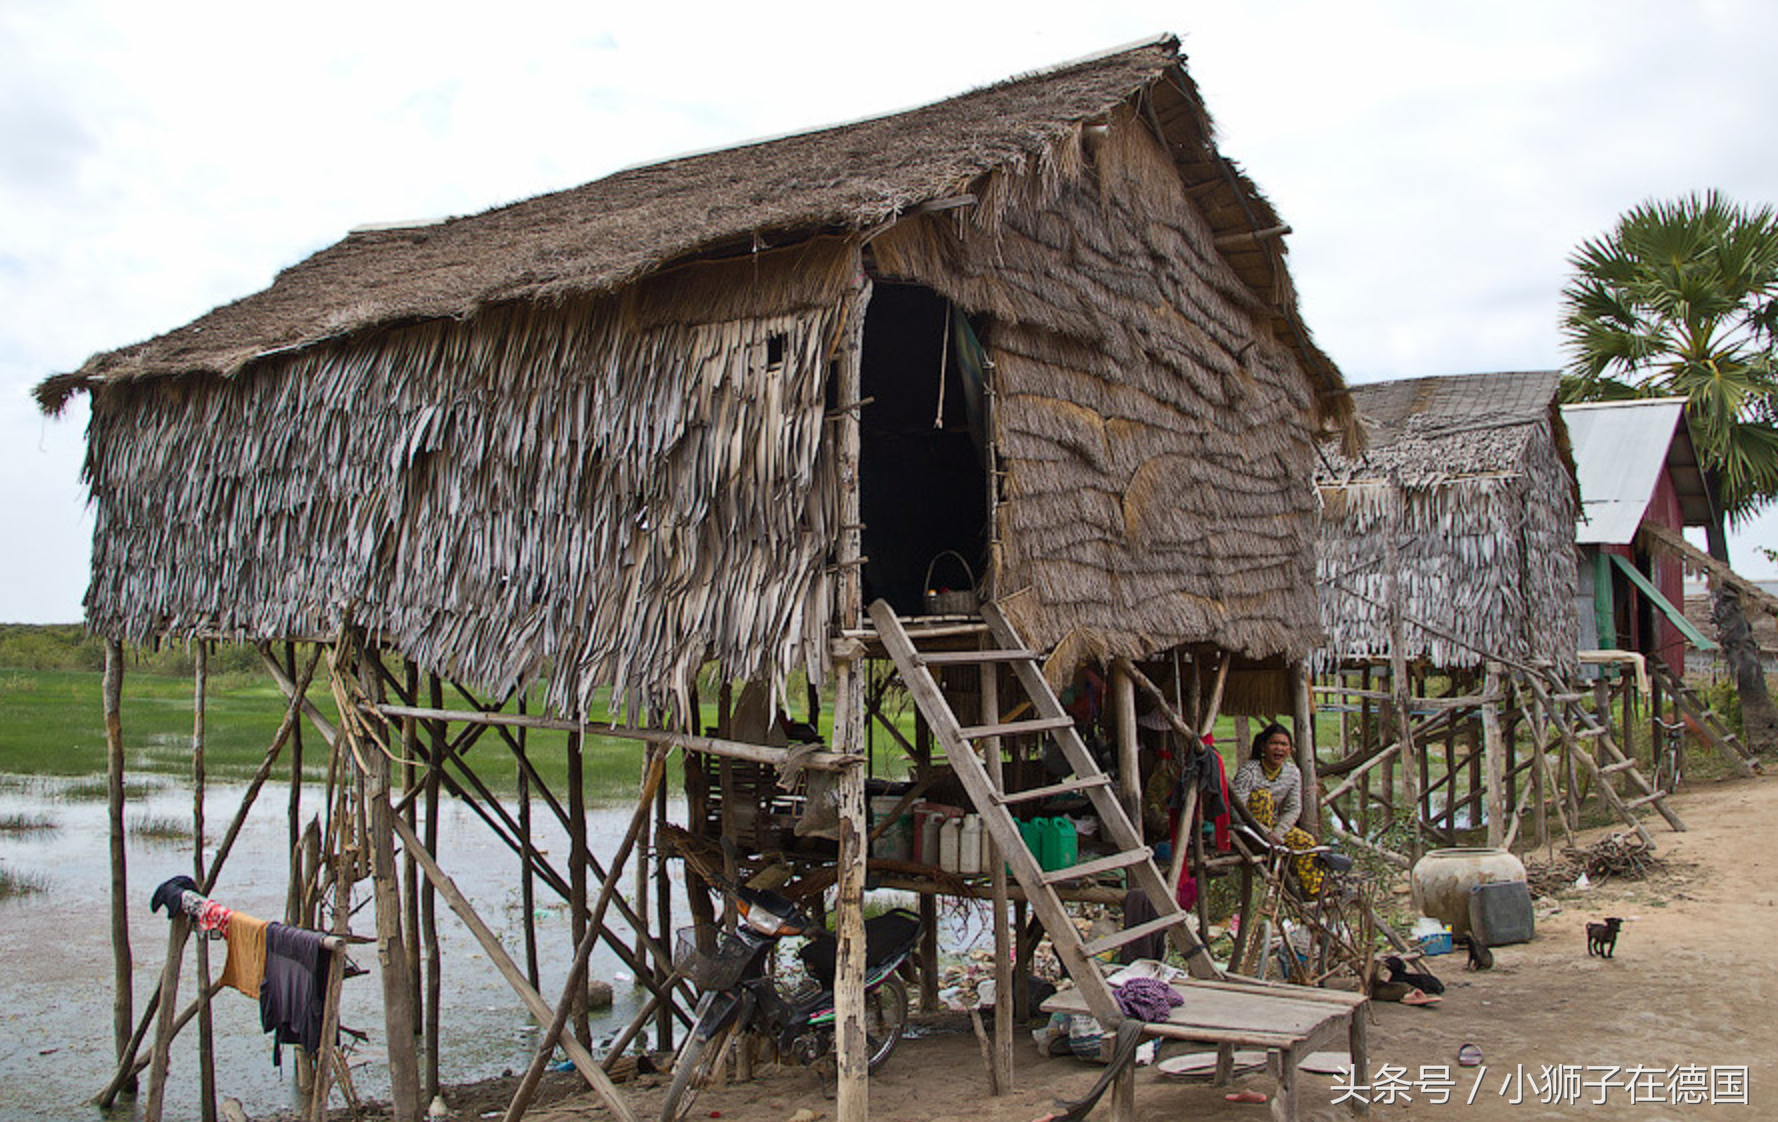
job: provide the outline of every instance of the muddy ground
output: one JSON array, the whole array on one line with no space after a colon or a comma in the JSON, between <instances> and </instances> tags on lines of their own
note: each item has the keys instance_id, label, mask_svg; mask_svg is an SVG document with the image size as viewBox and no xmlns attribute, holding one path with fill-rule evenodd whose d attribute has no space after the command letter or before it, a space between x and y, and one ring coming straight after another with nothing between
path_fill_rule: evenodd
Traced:
<instances>
[{"instance_id":1,"label":"muddy ground","mask_svg":"<svg viewBox=\"0 0 1778 1122\"><path fill-rule=\"evenodd\" d=\"M1372 1104L1371 1118L1500 1122L1587 1117L1637 1120L1778 1118L1778 801L1778 776L1695 784L1671 802L1690 830L1675 834L1651 818L1664 868L1646 881L1615 880L1541 900L1534 942L1496 949L1496 966L1487 973L1466 973L1458 956L1428 960L1449 987L1440 1005L1422 1008L1376 1003L1370 1036L1372 1078L1383 1064L1393 1065L1405 1096ZM905 1043L871 1081L871 1118L906 1122L1026 1122L1046 1114L1056 1098L1080 1096L1097 1076L1097 1068L1072 1058L1041 1058L1027 1033L1015 1045L1016 1085L1011 1093L991 1099L977 1040L954 1018ZM771 1068L750 1084L712 1089L698 1101L693 1117L739 1122L785 1122L804 1108L831 1119L834 1105L812 1070ZM1188 1118L1213 1122L1270 1118L1269 1106L1225 1102L1230 1089L1270 1090L1264 1072L1239 1078L1232 1089L1178 1082L1143 1069L1136 1097L1143 1122ZM526 1116L536 1122L567 1122L610 1116L571 1076L555 1076L548 1089L551 1104ZM511 1081L495 1081L447 1094L455 1119L499 1117L509 1098ZM1347 1107L1333 1105L1341 1078L1304 1074L1301 1117L1318 1122L1348 1117ZM1587 956L1583 925L1610 914L1627 919L1612 959ZM647 1078L627 1085L639 1117L654 1118L663 1092ZM1459 1067L1456 1053L1467 1042L1482 1049L1482 1067ZM1453 1084L1442 1104L1426 1088L1445 1067ZM1552 1066L1561 1073L1554 1102L1543 1077ZM1677 1093L1669 1082L1674 1068L1684 1068ZM1695 1088L1704 1101L1675 1103ZM1737 1090L1736 1070L1745 1067L1746 1083Z\"/></svg>"}]
</instances>

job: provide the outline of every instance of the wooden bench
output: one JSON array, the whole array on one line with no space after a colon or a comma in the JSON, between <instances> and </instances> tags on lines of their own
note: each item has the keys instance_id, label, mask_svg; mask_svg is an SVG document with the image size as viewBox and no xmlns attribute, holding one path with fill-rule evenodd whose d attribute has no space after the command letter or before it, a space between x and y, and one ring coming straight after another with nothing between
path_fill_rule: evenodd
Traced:
<instances>
[{"instance_id":1,"label":"wooden bench","mask_svg":"<svg viewBox=\"0 0 1778 1122\"><path fill-rule=\"evenodd\" d=\"M1270 1099L1273 1122L1297 1122L1297 1066L1300 1058L1321 1049L1346 1044L1359 1082L1367 1079L1366 998L1363 994L1270 983L1181 979L1171 984L1184 1003L1172 1009L1166 1022L1144 1022L1144 1035L1215 1045L1217 1049L1216 1086L1231 1080L1235 1048L1265 1049L1275 1087ZM1134 1067L1113 1086L1114 1122L1134 1122ZM1053 996L1042 1005L1045 1012L1091 1015L1078 991L1070 990ZM1348 1101L1355 1114L1368 1113L1368 1104L1356 1096Z\"/></svg>"}]
</instances>

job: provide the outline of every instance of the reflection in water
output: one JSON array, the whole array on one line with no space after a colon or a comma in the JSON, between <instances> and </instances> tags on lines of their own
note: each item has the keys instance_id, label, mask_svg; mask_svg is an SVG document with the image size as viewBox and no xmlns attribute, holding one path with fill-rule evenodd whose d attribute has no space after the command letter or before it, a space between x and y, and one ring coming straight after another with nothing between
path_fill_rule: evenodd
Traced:
<instances>
[{"instance_id":1,"label":"reflection in water","mask_svg":"<svg viewBox=\"0 0 1778 1122\"><path fill-rule=\"evenodd\" d=\"M86 1101L107 1082L113 1069L108 833L105 802L61 798L66 782L50 780L0 781L0 815L48 815L58 828L0 835L0 865L15 873L40 875L47 891L0 902L0 1122L100 1116ZM528 1064L539 1031L481 948L441 900L437 911L444 980L441 1074L450 1083L487 1077ZM447 798L440 809L440 863L523 967L519 861L465 805ZM251 1116L288 1108L294 1097L294 1065L272 1066L270 1038L260 1032L256 1002L227 989L214 1001L217 1093L239 1098ZM263 791L227 861L214 897L229 906L269 920L283 917L288 861L286 792L270 786ZM159 842L132 836L127 853L135 1011L139 1017L161 976L168 926L162 914L149 912L149 895L164 878L192 871L189 842ZM374 946L366 945L352 957L370 972L346 983L341 1022L370 1035L352 1054L357 1090L365 1097L386 1098L388 1084ZM573 953L568 910L539 884L537 919L541 988L552 1006L558 997ZM646 995L610 949L601 945L592 956L591 975L614 983L615 1007L594 1017L595 1040L605 1039L628 1023ZM198 1111L196 1020L175 1041L166 1098L168 1118L194 1117ZM191 792L180 783L132 795L125 821L191 818ZM616 852L633 808L625 804L588 811L589 847L603 859ZM211 785L205 812L211 853L239 806L244 787ZM566 873L567 834L539 802L533 834L553 866ZM196 957L188 945L181 977L181 1009L195 993ZM374 934L374 908L366 902L355 915L355 930ZM210 955L213 973L221 970L226 948L214 942ZM133 1101L120 1098L115 1118L130 1117ZM630 932L614 909L607 920L614 931ZM357 900L370 899L369 880L358 885ZM682 803L670 815L683 822ZM316 813L312 796L304 815Z\"/></svg>"}]
</instances>

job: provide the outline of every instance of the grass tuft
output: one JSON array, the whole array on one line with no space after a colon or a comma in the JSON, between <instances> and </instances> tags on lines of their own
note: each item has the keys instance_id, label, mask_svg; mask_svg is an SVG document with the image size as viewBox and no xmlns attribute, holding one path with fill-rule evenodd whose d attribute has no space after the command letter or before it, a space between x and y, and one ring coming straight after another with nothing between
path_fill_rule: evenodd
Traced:
<instances>
[{"instance_id":1,"label":"grass tuft","mask_svg":"<svg viewBox=\"0 0 1778 1122\"><path fill-rule=\"evenodd\" d=\"M190 821L175 817L146 815L129 821L127 829L131 836L147 842L167 844L178 844L190 841L194 835Z\"/></svg>"},{"instance_id":2,"label":"grass tuft","mask_svg":"<svg viewBox=\"0 0 1778 1122\"><path fill-rule=\"evenodd\" d=\"M0 900L46 891L49 885L48 877L43 874L32 872L26 873L16 872L0 864Z\"/></svg>"},{"instance_id":3,"label":"grass tuft","mask_svg":"<svg viewBox=\"0 0 1778 1122\"><path fill-rule=\"evenodd\" d=\"M51 832L60 829L60 824L49 814L25 812L14 812L0 815L0 834L23 834L37 832Z\"/></svg>"}]
</instances>

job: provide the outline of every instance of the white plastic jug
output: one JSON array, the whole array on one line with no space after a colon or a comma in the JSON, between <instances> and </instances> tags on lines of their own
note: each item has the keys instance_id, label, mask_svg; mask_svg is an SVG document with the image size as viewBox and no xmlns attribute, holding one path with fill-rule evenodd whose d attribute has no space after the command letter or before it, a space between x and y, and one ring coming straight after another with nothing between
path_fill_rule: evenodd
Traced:
<instances>
[{"instance_id":1,"label":"white plastic jug","mask_svg":"<svg viewBox=\"0 0 1778 1122\"><path fill-rule=\"evenodd\" d=\"M975 875L984 872L985 866L983 851L983 828L980 816L976 814L966 814L962 820L960 843L959 872L965 875Z\"/></svg>"},{"instance_id":2,"label":"white plastic jug","mask_svg":"<svg viewBox=\"0 0 1778 1122\"><path fill-rule=\"evenodd\" d=\"M939 867L945 871L955 873L960 872L960 858L962 819L958 817L946 817L939 828Z\"/></svg>"}]
</instances>

